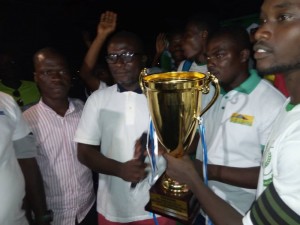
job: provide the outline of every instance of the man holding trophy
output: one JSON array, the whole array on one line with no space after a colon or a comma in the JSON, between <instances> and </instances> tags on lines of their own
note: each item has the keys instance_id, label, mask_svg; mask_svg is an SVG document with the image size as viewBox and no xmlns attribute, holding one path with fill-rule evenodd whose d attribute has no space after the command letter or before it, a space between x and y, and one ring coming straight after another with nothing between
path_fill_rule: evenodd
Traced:
<instances>
[{"instance_id":1,"label":"man holding trophy","mask_svg":"<svg viewBox=\"0 0 300 225\"><path fill-rule=\"evenodd\" d=\"M98 221L99 225L117 225L121 224L140 225L153 225L153 220L152 215L143 208L149 200L149 190L151 186L147 175L151 175L147 169L147 162L142 161L138 154L136 154L136 141L148 130L149 120L149 113L146 98L142 93L139 83L139 77L147 59L144 53L144 47L142 41L136 34L125 31L120 31L112 35L108 41L107 46L107 50L106 61L117 84L102 90L97 90L90 95L85 105L82 116L75 135L75 141L78 142L78 157L81 162L94 171L99 173L99 180L97 198L97 203ZM157 159L158 176L165 170L165 159L160 154ZM157 216L158 223L161 225L175 225L175 221L161 216ZM113 21L113 18L106 18L106 22ZM113 16L113 14L107 14L107 16ZM132 183L138 183L133 186Z\"/></svg>"},{"instance_id":2,"label":"man holding trophy","mask_svg":"<svg viewBox=\"0 0 300 225\"><path fill-rule=\"evenodd\" d=\"M271 130L271 127L281 108L286 98L275 88L270 83L259 76L255 70L248 68L251 51L251 46L248 33L243 27L232 26L222 28L218 31L214 32L208 40L207 53L208 70L218 78L221 88L221 92L218 99L208 112L203 115L204 126L206 127L206 138L208 165L207 164L208 178L208 185L216 194L227 202L238 211L241 215L245 215L255 199L255 195L258 178L260 164L262 156L262 150L265 145ZM195 162L200 175L202 170L203 155L202 153L203 145L199 142L197 153L197 160ZM205 101L208 96L203 96L203 103ZM198 219L198 224L201 224Z\"/></svg>"},{"instance_id":3,"label":"man holding trophy","mask_svg":"<svg viewBox=\"0 0 300 225\"><path fill-rule=\"evenodd\" d=\"M261 9L261 25L255 34L256 43L254 47L257 70L263 75L266 74L283 73L284 75L290 96L282 106L280 112L272 126L272 128L263 152L263 156L260 168L259 176L256 195L256 199L244 217L236 210L213 192L204 183L193 163L188 157L178 158L165 154L168 163L167 174L174 179L186 183L196 196L202 208L214 224L223 225L259 225L257 224L270 225L278 224L283 225L296 225L300 224L300 181L299 173L300 167L300 156L299 152L300 138L300 122L299 115L300 109L299 105L300 101L300 71L299 67L300 55L300 40L300 24L299 20L300 14L300 0L264 0Z\"/></svg>"}]
</instances>

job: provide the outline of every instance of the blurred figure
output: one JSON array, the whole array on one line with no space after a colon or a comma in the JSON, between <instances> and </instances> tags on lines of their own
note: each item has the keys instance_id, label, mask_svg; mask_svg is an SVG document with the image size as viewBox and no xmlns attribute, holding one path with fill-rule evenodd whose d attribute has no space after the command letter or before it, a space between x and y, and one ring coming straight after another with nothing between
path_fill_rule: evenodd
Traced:
<instances>
[{"instance_id":1,"label":"blurred figure","mask_svg":"<svg viewBox=\"0 0 300 225\"><path fill-rule=\"evenodd\" d=\"M183 52L181 43L183 36L183 31L179 30L174 30L172 31L158 34L156 41L156 53L153 60L152 65L153 67L156 66L160 68L163 72L173 71L177 71L177 69L179 65L185 58Z\"/></svg>"},{"instance_id":2,"label":"blurred figure","mask_svg":"<svg viewBox=\"0 0 300 225\"><path fill-rule=\"evenodd\" d=\"M35 104L39 101L40 95L39 91L35 83L31 81L22 80L20 76L21 72L16 60L13 57L12 53L6 52L0 52L0 91L4 92L12 96L18 104L22 111L24 111L31 106Z\"/></svg>"},{"instance_id":3,"label":"blurred figure","mask_svg":"<svg viewBox=\"0 0 300 225\"><path fill-rule=\"evenodd\" d=\"M114 82L109 70L104 62L99 62L99 59L102 48L108 36L115 31L117 22L117 14L111 11L107 11L101 14L97 29L97 34L95 38L92 42L86 54L80 70L79 74L81 78L85 83L87 87L88 91L88 96L92 92L98 89L102 89L107 87L108 85L112 85Z\"/></svg>"},{"instance_id":4,"label":"blurred figure","mask_svg":"<svg viewBox=\"0 0 300 225\"><path fill-rule=\"evenodd\" d=\"M196 71L204 73L207 73L206 58L205 54L206 50L207 39L211 33L219 27L219 22L215 15L207 13L199 13L195 14L188 18L185 28L184 36L182 42L182 47L186 60L182 61L178 67L178 71Z\"/></svg>"},{"instance_id":5,"label":"blurred figure","mask_svg":"<svg viewBox=\"0 0 300 225\"><path fill-rule=\"evenodd\" d=\"M12 97L0 91L0 129L1 133L0 138L0 176L1 180L0 191L1 200L0 213L0 225L28 225L29 220L30 224L45 225L49 225L51 221L52 217L51 211L47 211L44 189L40 171L35 158L36 154L36 148L34 138L27 124L24 120L20 109ZM28 222L26 219L24 210L22 209L23 199L25 200L25 208L29 213Z\"/></svg>"}]
</instances>

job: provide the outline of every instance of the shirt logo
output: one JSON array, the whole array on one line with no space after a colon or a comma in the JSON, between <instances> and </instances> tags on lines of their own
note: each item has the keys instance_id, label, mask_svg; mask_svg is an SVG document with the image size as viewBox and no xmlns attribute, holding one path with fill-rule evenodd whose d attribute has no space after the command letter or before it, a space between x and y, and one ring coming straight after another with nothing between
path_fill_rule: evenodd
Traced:
<instances>
[{"instance_id":1,"label":"shirt logo","mask_svg":"<svg viewBox=\"0 0 300 225\"><path fill-rule=\"evenodd\" d=\"M237 113L234 113L231 115L230 122L235 123L241 124L243 125L252 126L254 120L254 116L245 115Z\"/></svg>"},{"instance_id":2,"label":"shirt logo","mask_svg":"<svg viewBox=\"0 0 300 225\"><path fill-rule=\"evenodd\" d=\"M5 115L4 111L1 111L0 109L0 115Z\"/></svg>"}]
</instances>

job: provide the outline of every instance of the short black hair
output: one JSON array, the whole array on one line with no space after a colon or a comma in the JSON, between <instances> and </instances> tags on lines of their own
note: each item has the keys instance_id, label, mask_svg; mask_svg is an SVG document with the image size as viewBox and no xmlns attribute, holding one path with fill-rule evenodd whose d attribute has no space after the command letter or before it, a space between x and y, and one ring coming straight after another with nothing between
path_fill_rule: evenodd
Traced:
<instances>
[{"instance_id":1,"label":"short black hair","mask_svg":"<svg viewBox=\"0 0 300 225\"><path fill-rule=\"evenodd\" d=\"M209 35L220 27L220 22L218 17L214 13L208 12L198 12L194 14L187 18L187 23L185 24L193 24L197 26L199 30L205 30L208 32L208 36Z\"/></svg>"},{"instance_id":2,"label":"short black hair","mask_svg":"<svg viewBox=\"0 0 300 225\"><path fill-rule=\"evenodd\" d=\"M139 37L136 33L129 31L125 30L122 30L118 31L113 34L112 35L108 41L108 43L115 39L128 39L132 40L135 44L140 53L144 53L145 52L145 48L144 43L141 37Z\"/></svg>"},{"instance_id":3,"label":"short black hair","mask_svg":"<svg viewBox=\"0 0 300 225\"><path fill-rule=\"evenodd\" d=\"M231 25L233 26L228 26L222 27L217 30L214 31L209 37L208 42L209 42L213 39L221 36L225 36L230 38L235 44L235 45L239 50L246 49L252 51L252 46L251 44L249 35L247 31L244 27L236 25Z\"/></svg>"}]
</instances>

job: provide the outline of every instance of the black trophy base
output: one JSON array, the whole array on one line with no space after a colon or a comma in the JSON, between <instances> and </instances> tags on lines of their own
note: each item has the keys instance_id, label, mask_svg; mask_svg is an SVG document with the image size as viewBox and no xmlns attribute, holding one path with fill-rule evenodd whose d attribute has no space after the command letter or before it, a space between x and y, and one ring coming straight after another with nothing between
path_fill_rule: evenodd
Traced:
<instances>
[{"instance_id":1,"label":"black trophy base","mask_svg":"<svg viewBox=\"0 0 300 225\"><path fill-rule=\"evenodd\" d=\"M161 176L161 178L151 187L150 192L150 200L145 207L145 210L177 221L183 224L187 225L191 225L195 220L199 212L200 206L198 201L191 191L184 193L176 195L167 192L161 185L161 179L165 176Z\"/></svg>"}]
</instances>

